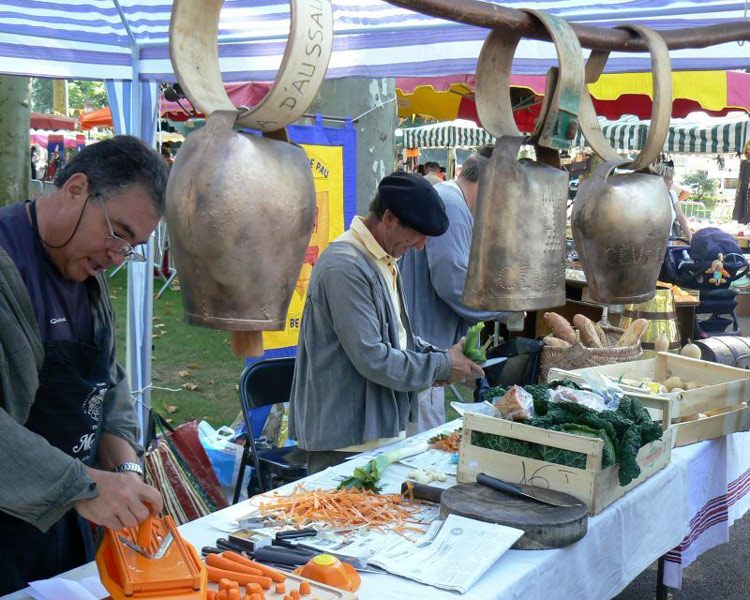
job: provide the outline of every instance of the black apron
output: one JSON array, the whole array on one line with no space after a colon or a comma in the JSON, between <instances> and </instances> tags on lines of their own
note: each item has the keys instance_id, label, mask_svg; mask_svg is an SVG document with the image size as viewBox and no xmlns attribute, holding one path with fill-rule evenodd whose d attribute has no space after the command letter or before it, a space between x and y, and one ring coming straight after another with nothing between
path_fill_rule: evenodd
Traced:
<instances>
[{"instance_id":1,"label":"black apron","mask_svg":"<svg viewBox=\"0 0 750 600\"><path fill-rule=\"evenodd\" d=\"M53 446L88 464L93 464L108 378L109 370L109 331L103 328L94 335L93 344L63 340L49 340L44 343L44 360L39 377L40 383L25 427L43 437ZM0 511L0 596L26 586L29 581L51 577L93 560L95 549L91 526L73 508L44 533L29 523ZM40 242L37 249L37 258L42 261L48 260ZM36 215L32 207L32 222L36 231Z\"/></svg>"}]
</instances>

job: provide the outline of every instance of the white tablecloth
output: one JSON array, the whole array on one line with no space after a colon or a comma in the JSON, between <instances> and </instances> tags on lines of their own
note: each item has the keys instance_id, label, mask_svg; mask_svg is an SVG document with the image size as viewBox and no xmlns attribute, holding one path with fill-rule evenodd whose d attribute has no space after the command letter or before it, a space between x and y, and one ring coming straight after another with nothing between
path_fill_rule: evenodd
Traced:
<instances>
[{"instance_id":1,"label":"white tablecloth","mask_svg":"<svg viewBox=\"0 0 750 600\"><path fill-rule=\"evenodd\" d=\"M607 600L617 595L642 571L661 556L680 545L678 561L673 557L669 563L671 584L679 583L680 565L685 566L702 552L727 539L726 528L750 507L750 495L746 494L750 484L750 433L742 433L673 450L671 463L599 514L589 519L588 532L584 539L566 548L540 551L509 550L462 598L477 600L548 600L552 598ZM363 600L403 600L426 597L438 600L455 600L459 595L394 576L363 573L358 596ZM212 525L220 517L232 518L249 512L246 505L240 504L180 527L183 535L198 548L211 544L224 534ZM726 507L724 520L704 517L718 497ZM72 579L79 579L96 572L95 564L91 563L65 574ZM26 600L32 597L24 590L2 597L6 600ZM407 471L405 466L393 465L390 469ZM351 466L340 466L335 469L351 470Z\"/></svg>"}]
</instances>

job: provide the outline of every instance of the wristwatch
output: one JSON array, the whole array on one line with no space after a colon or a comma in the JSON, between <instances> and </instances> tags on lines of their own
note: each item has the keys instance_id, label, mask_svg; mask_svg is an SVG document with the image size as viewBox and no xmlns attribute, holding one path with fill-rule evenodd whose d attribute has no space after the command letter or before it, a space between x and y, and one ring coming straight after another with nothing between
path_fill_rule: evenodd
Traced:
<instances>
[{"instance_id":1,"label":"wristwatch","mask_svg":"<svg viewBox=\"0 0 750 600\"><path fill-rule=\"evenodd\" d=\"M133 462L125 462L120 464L115 467L114 471L118 473L127 472L134 472L142 476L144 474L142 466L140 464Z\"/></svg>"}]
</instances>

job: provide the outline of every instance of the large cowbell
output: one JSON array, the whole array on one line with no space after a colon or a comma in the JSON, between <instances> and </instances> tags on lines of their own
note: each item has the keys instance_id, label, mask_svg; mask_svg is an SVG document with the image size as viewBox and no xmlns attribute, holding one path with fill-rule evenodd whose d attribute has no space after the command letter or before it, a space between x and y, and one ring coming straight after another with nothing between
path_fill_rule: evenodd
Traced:
<instances>
[{"instance_id":1,"label":"large cowbell","mask_svg":"<svg viewBox=\"0 0 750 600\"><path fill-rule=\"evenodd\" d=\"M172 166L167 191L167 219L172 247L183 294L185 318L190 324L236 331L279 330L284 328L286 316L308 245L315 218L315 191L308 158L302 149L291 144L232 130L237 113L218 111L210 115L204 128L191 134L181 148Z\"/></svg>"},{"instance_id":2,"label":"large cowbell","mask_svg":"<svg viewBox=\"0 0 750 600\"><path fill-rule=\"evenodd\" d=\"M570 147L576 133L579 97L583 88L584 70L580 45L570 26L561 18L539 11L528 10L549 32L555 44L560 69L550 69L544 103L534 131L529 138L522 137L516 125L508 91L514 52L521 38L517 33L498 30L491 32L483 46L477 66L477 108L484 127L498 139L495 149L480 175L476 206L475 223L462 302L472 308L518 312L554 307L565 304L565 228L568 173L554 166L525 159L517 160L521 143L537 143L538 155L544 154L554 162L560 162L556 150Z\"/></svg>"},{"instance_id":3,"label":"large cowbell","mask_svg":"<svg viewBox=\"0 0 750 600\"><path fill-rule=\"evenodd\" d=\"M663 260L672 219L668 191L663 178L643 172L660 155L668 132L672 105L671 66L667 45L658 33L644 26L627 25L621 26L646 40L652 60L653 92L652 117L644 147L633 162L625 161L610 147L601 130L589 95L582 96L580 107L580 126L587 141L594 151L607 161L599 165L591 177L580 184L572 210L572 230L575 243L586 278L590 294L595 301L608 304L640 303L653 297L658 276ZM608 52L592 50L586 68L587 83L595 83L607 62ZM633 171L625 174L611 174L616 167Z\"/></svg>"},{"instance_id":4,"label":"large cowbell","mask_svg":"<svg viewBox=\"0 0 750 600\"><path fill-rule=\"evenodd\" d=\"M564 272L565 246L565 210L568 186L568 177L565 171L526 159L518 160L517 156L523 137L506 136L499 139L491 157L481 173L477 200L476 223L473 234L466 280L462 301L467 306L484 309L514 311L535 310L562 305L565 301Z\"/></svg>"},{"instance_id":5,"label":"large cowbell","mask_svg":"<svg viewBox=\"0 0 750 600\"><path fill-rule=\"evenodd\" d=\"M591 178L582 182L577 193L572 214L572 228L576 248L585 270L589 292L595 301L610 304L639 303L653 297L659 272L663 261L672 220L669 204L669 194L663 179L654 175L636 172L616 175L611 175L618 163L608 162L599 165Z\"/></svg>"}]
</instances>

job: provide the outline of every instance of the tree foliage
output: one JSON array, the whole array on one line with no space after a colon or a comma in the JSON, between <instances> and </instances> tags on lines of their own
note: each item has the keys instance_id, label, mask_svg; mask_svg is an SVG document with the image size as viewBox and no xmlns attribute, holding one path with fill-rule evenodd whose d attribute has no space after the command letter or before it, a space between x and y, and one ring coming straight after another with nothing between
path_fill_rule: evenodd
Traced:
<instances>
[{"instance_id":1,"label":"tree foliage","mask_svg":"<svg viewBox=\"0 0 750 600\"><path fill-rule=\"evenodd\" d=\"M83 80L68 80L68 102L71 112L77 110L83 110L85 104L89 103L94 110L108 106L105 86L103 81ZM47 113L53 113L53 79L33 78L31 96L32 109L34 112Z\"/></svg>"},{"instance_id":2,"label":"tree foliage","mask_svg":"<svg viewBox=\"0 0 750 600\"><path fill-rule=\"evenodd\" d=\"M709 178L705 172L698 172L686 176L683 181L691 190L691 195L689 200L699 202L703 202L707 207L715 204L719 198L717 194L719 185L718 180Z\"/></svg>"}]
</instances>

